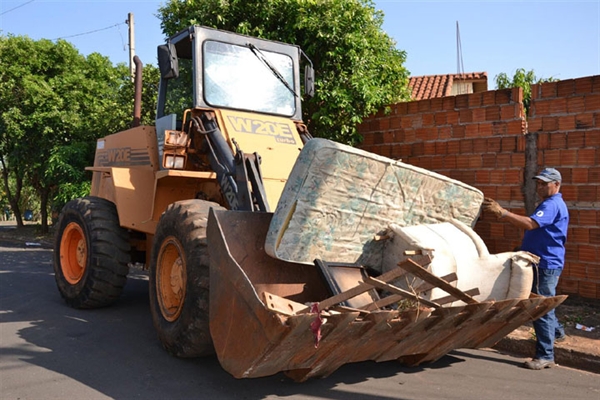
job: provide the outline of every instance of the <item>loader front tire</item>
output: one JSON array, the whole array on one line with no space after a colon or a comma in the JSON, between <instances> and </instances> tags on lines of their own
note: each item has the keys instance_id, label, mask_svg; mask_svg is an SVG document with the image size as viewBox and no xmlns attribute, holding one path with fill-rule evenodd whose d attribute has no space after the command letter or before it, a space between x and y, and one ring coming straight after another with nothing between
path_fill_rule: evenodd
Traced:
<instances>
[{"instance_id":1,"label":"loader front tire","mask_svg":"<svg viewBox=\"0 0 600 400\"><path fill-rule=\"evenodd\" d=\"M69 201L63 208L57 222L54 246L54 266L55 278L60 294L72 308L97 308L111 305L119 299L127 279L130 246L127 231L120 226L116 209L113 203L99 197L87 197Z\"/></svg>"},{"instance_id":2,"label":"loader front tire","mask_svg":"<svg viewBox=\"0 0 600 400\"><path fill-rule=\"evenodd\" d=\"M149 290L152 319L163 347L171 354L178 357L198 357L214 353L209 327L209 256L207 247L206 230L209 208L223 209L219 204L200 200L184 200L169 205L161 217L157 227L153 243L149 274L150 286Z\"/></svg>"}]
</instances>

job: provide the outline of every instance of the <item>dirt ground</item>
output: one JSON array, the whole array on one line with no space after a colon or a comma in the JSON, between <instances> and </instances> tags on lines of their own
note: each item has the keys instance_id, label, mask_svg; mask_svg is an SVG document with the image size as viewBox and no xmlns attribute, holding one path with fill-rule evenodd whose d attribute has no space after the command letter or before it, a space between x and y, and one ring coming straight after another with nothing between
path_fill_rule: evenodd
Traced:
<instances>
[{"instance_id":1,"label":"dirt ground","mask_svg":"<svg viewBox=\"0 0 600 400\"><path fill-rule=\"evenodd\" d=\"M556 313L559 319L564 325L568 335L574 335L583 336L592 339L598 340L598 346L600 349L600 302L593 300L569 297L565 302L557 308ZM588 331L584 328L594 328L594 331Z\"/></svg>"},{"instance_id":2,"label":"dirt ground","mask_svg":"<svg viewBox=\"0 0 600 400\"><path fill-rule=\"evenodd\" d=\"M583 299L571 296L565 302L556 308L557 317L565 327L567 337L565 341L555 343L555 356L562 358L561 362L572 367L600 373L600 300ZM521 348L513 352L532 355L534 350L535 334L531 322L520 327L508 336L517 340L527 340L530 344L530 348L525 350Z\"/></svg>"}]
</instances>

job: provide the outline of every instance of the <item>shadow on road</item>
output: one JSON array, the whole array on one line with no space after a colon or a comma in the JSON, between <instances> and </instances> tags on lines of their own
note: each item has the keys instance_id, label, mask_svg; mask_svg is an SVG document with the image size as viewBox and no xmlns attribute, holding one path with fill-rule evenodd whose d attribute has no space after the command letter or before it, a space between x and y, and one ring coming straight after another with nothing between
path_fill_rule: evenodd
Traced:
<instances>
[{"instance_id":1,"label":"shadow on road","mask_svg":"<svg viewBox=\"0 0 600 400\"><path fill-rule=\"evenodd\" d=\"M416 368L409 368L395 362L376 363L367 362L343 366L329 377L297 384L282 374L264 378L241 380L233 378L221 368L215 356L196 359L178 359L169 355L161 348L152 325L148 302L148 282L144 271L133 269L121 299L117 306L93 310L78 310L70 308L61 299L55 284L52 266L52 251L45 249L28 249L4 247L0 249L0 322L3 334L2 357L13 361L1 368L24 368L29 364L63 375L114 399L142 398L147 399L210 398L232 398L259 399L271 396L287 397L292 396L315 397L342 400L400 398L396 393L365 394L339 390L340 386L363 382L374 378L397 377L400 385L404 374L411 374L425 369L446 368L473 355L455 352L460 357L446 356L437 362Z\"/></svg>"},{"instance_id":2,"label":"shadow on road","mask_svg":"<svg viewBox=\"0 0 600 400\"><path fill-rule=\"evenodd\" d=\"M499 359L499 358L484 354L477 354L467 353L459 350L455 350L451 353L454 355L460 357L475 359L487 360L488 361L499 362L507 364L507 365L521 367L523 363L523 361L519 359Z\"/></svg>"}]
</instances>

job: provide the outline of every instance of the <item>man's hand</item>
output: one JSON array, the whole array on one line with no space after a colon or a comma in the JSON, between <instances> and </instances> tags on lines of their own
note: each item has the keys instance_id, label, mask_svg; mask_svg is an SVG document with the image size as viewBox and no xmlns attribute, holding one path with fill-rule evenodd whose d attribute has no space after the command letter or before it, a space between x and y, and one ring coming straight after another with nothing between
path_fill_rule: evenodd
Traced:
<instances>
[{"instance_id":1,"label":"man's hand","mask_svg":"<svg viewBox=\"0 0 600 400\"><path fill-rule=\"evenodd\" d=\"M495 215L497 219L499 219L505 216L508 212L504 209L494 200L490 198L486 197L483 203L483 210L491 213Z\"/></svg>"}]
</instances>

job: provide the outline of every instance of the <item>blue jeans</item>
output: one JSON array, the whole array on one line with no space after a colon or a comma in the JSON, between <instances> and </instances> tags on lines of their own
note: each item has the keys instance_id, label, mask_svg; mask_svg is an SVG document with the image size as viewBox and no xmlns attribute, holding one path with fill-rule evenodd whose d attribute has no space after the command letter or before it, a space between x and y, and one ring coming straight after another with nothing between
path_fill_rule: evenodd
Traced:
<instances>
[{"instance_id":1,"label":"blue jeans","mask_svg":"<svg viewBox=\"0 0 600 400\"><path fill-rule=\"evenodd\" d=\"M536 348L535 359L550 360L554 360L554 340L565 335L564 326L558 321L554 309L533 322L536 337ZM551 269L535 268L532 292L545 297L556 296L556 289L562 269Z\"/></svg>"}]
</instances>

